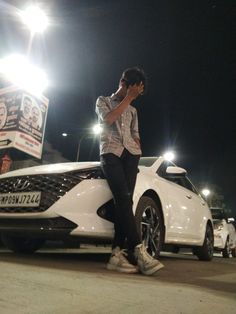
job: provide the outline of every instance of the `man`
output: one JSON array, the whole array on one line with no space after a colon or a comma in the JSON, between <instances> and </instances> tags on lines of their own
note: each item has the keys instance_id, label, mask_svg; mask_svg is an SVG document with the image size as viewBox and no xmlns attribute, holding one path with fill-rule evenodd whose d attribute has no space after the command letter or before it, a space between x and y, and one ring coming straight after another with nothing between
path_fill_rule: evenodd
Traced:
<instances>
[{"instance_id":1,"label":"man","mask_svg":"<svg viewBox=\"0 0 236 314\"><path fill-rule=\"evenodd\" d=\"M138 164L141 153L140 141L138 127L138 121L136 109L130 104L140 95L144 93L146 86L146 78L144 73L141 69L134 67L124 71L120 80L119 87L117 91L109 97L100 96L97 100L96 105L96 112L100 120L103 124L103 129L100 140L100 145L101 165L114 198L115 208L115 218L114 225L115 233L112 248L112 253L109 261L107 265L107 269L130 273L134 273L139 271L149 276L164 266L159 261L151 257L147 252L145 247L141 242L140 236L138 232L132 208L133 203L132 199L138 170ZM133 252L135 258L137 262L137 266L130 263L126 257L127 253L124 249L127 245L129 252Z\"/></svg>"}]
</instances>

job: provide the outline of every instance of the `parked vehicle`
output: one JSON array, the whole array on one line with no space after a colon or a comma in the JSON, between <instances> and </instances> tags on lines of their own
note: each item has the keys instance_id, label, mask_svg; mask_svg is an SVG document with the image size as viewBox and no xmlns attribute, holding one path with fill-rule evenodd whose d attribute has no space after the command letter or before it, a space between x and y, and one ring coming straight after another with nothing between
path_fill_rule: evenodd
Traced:
<instances>
[{"instance_id":1,"label":"parked vehicle","mask_svg":"<svg viewBox=\"0 0 236 314\"><path fill-rule=\"evenodd\" d=\"M41 247L46 239L60 239L77 238L79 242L92 241L98 243L110 242L113 237L113 218L114 206L111 192L101 170L99 162L74 162L39 166L12 171L0 176L0 231L3 241L7 247L15 252L33 252ZM186 171L161 157L145 157L140 160L139 171L133 201L133 208L139 231L145 244L152 255L157 257L165 245L190 247L200 260L211 260L213 255L213 225L211 213L206 203L194 187L186 175Z\"/></svg>"},{"instance_id":2,"label":"parked vehicle","mask_svg":"<svg viewBox=\"0 0 236 314\"><path fill-rule=\"evenodd\" d=\"M228 218L226 212L221 208L211 208L214 226L214 247L216 251L221 251L224 258L229 258L231 253L233 257L236 257L236 233L235 228L233 224L234 220L234 218Z\"/></svg>"}]
</instances>

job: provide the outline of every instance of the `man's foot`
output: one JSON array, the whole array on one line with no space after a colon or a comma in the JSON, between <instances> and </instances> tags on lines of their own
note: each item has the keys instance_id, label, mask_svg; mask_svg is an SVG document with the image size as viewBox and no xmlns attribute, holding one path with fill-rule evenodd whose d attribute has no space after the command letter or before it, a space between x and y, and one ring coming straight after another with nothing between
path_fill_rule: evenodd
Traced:
<instances>
[{"instance_id":1,"label":"man's foot","mask_svg":"<svg viewBox=\"0 0 236 314\"><path fill-rule=\"evenodd\" d=\"M129 273L137 273L138 271L137 267L131 264L126 258L127 254L125 251L126 250L122 250L118 247L114 248L116 249L113 249L111 256L107 265L107 269L110 270L115 270L120 272Z\"/></svg>"},{"instance_id":2,"label":"man's foot","mask_svg":"<svg viewBox=\"0 0 236 314\"><path fill-rule=\"evenodd\" d=\"M137 259L137 262L140 272L146 275L151 275L158 271L160 269L164 267L164 265L162 264L156 259L149 255L144 245L142 244L140 244L135 247L135 255Z\"/></svg>"}]
</instances>

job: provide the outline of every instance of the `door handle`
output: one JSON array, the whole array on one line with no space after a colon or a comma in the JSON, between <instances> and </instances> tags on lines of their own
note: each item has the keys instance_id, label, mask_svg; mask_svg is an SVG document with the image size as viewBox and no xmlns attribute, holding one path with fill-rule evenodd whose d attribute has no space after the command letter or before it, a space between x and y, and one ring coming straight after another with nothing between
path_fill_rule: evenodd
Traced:
<instances>
[{"instance_id":1,"label":"door handle","mask_svg":"<svg viewBox=\"0 0 236 314\"><path fill-rule=\"evenodd\" d=\"M191 195L187 195L185 196L189 199L192 199L192 196Z\"/></svg>"}]
</instances>

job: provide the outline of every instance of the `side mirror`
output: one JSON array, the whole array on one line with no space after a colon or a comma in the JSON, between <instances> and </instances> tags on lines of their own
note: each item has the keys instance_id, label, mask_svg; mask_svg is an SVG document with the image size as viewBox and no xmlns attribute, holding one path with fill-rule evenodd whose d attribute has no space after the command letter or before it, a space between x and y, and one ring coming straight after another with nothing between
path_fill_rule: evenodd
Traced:
<instances>
[{"instance_id":1,"label":"side mirror","mask_svg":"<svg viewBox=\"0 0 236 314\"><path fill-rule=\"evenodd\" d=\"M228 218L227 221L229 223L234 222L236 220L233 218Z\"/></svg>"},{"instance_id":2,"label":"side mirror","mask_svg":"<svg viewBox=\"0 0 236 314\"><path fill-rule=\"evenodd\" d=\"M167 166L166 173L169 176L185 176L187 173L188 172L184 169L179 167L169 166L168 168Z\"/></svg>"}]
</instances>

